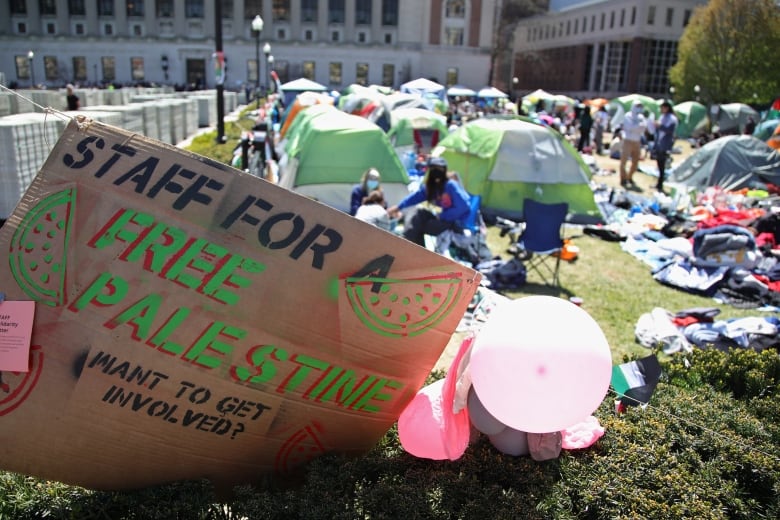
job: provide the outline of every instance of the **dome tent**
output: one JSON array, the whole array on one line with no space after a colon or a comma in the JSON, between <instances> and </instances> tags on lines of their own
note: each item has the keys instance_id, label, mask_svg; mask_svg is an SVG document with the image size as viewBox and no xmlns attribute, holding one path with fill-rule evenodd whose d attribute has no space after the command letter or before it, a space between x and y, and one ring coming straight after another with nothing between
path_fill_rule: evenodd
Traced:
<instances>
[{"instance_id":1,"label":"dome tent","mask_svg":"<svg viewBox=\"0 0 780 520\"><path fill-rule=\"evenodd\" d=\"M523 199L530 198L545 203L568 202L570 211L570 221L597 222L604 221L589 183L590 177L589 169L577 151L557 132L547 127L522 119L494 119L482 118L466 123L443 139L433 151L433 155L446 158L450 170L458 173L467 191L473 195L481 195L481 210L484 215L516 219L522 216Z\"/></svg>"},{"instance_id":2,"label":"dome tent","mask_svg":"<svg viewBox=\"0 0 780 520\"><path fill-rule=\"evenodd\" d=\"M674 169L669 176L668 181L697 189L702 189L712 186L718 186L725 190L735 190L754 185L758 182L780 184L780 153L767 145L764 141L748 135L732 135L718 138L708 143Z\"/></svg>"}]
</instances>

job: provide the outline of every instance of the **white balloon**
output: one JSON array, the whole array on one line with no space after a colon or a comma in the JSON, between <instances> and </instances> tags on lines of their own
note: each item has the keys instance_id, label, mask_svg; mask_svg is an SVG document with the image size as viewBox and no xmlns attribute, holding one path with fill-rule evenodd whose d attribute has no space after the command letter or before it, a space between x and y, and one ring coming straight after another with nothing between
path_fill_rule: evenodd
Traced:
<instances>
[{"instance_id":1,"label":"white balloon","mask_svg":"<svg viewBox=\"0 0 780 520\"><path fill-rule=\"evenodd\" d=\"M524 432L543 433L562 430L585 419L598 407L605 397L611 379L612 363L608 342L597 322L583 309L563 299L549 296L530 296L524 298L504 301L495 308L477 335L471 354L470 367L473 387L485 409L496 419L510 427Z\"/></svg>"},{"instance_id":2,"label":"white balloon","mask_svg":"<svg viewBox=\"0 0 780 520\"><path fill-rule=\"evenodd\" d=\"M503 453L515 456L528 455L529 451L527 433L507 427L498 434L489 436L489 440L494 447Z\"/></svg>"},{"instance_id":3,"label":"white balloon","mask_svg":"<svg viewBox=\"0 0 780 520\"><path fill-rule=\"evenodd\" d=\"M507 427L505 424L498 420L487 411L472 386L469 390L467 400L467 405L470 419L473 426L481 432L487 435L494 435L499 433Z\"/></svg>"}]
</instances>

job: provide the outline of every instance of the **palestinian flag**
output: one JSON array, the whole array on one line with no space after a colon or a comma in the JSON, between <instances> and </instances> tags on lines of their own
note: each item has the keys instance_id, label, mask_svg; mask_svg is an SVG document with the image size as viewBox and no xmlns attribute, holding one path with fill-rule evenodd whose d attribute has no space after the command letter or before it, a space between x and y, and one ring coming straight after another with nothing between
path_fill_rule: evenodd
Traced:
<instances>
[{"instance_id":1,"label":"palestinian flag","mask_svg":"<svg viewBox=\"0 0 780 520\"><path fill-rule=\"evenodd\" d=\"M611 385L619 396L621 402L624 406L645 405L649 402L651 396L654 391L662 373L661 367L655 354L640 359L612 367Z\"/></svg>"}]
</instances>

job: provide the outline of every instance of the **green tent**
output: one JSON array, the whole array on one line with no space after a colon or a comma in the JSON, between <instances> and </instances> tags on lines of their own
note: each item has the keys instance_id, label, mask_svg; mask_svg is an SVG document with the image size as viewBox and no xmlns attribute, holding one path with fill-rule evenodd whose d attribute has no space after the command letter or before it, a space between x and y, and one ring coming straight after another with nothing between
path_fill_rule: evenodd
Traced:
<instances>
[{"instance_id":1,"label":"green tent","mask_svg":"<svg viewBox=\"0 0 780 520\"><path fill-rule=\"evenodd\" d=\"M481 118L465 124L442 140L432 154L446 158L450 170L458 173L468 193L481 196L481 209L484 215L516 219L521 217L523 200L529 198L545 203L568 202L570 212L569 221L595 222L604 221L589 183L590 175L589 169L577 151L557 132L545 126L519 119L493 119Z\"/></svg>"},{"instance_id":2,"label":"green tent","mask_svg":"<svg viewBox=\"0 0 780 520\"><path fill-rule=\"evenodd\" d=\"M709 119L706 106L696 101L686 101L673 106L673 110L679 121L677 128L676 135L681 138L698 137L708 132Z\"/></svg>"},{"instance_id":3,"label":"green tent","mask_svg":"<svg viewBox=\"0 0 780 520\"><path fill-rule=\"evenodd\" d=\"M420 146L422 153L429 153L432 147L448 134L446 117L427 109L416 107L407 108L403 107L390 111L390 128L387 133L388 137L399 155L402 156L404 152L414 150L416 145Z\"/></svg>"},{"instance_id":4,"label":"green tent","mask_svg":"<svg viewBox=\"0 0 780 520\"><path fill-rule=\"evenodd\" d=\"M388 204L398 203L408 192L409 177L384 131L364 118L343 112L330 105L316 105L300 112L290 126L282 146L284 151L280 163L280 185L286 188L317 200L345 212L349 210L351 189L360 179L364 171L371 167L378 169L382 176L382 187Z\"/></svg>"},{"instance_id":5,"label":"green tent","mask_svg":"<svg viewBox=\"0 0 780 520\"><path fill-rule=\"evenodd\" d=\"M635 101L639 101L643 104L643 108L647 111L653 114L656 119L660 116L660 101L648 96L634 93L618 97L610 100L610 104L615 105L619 105L623 110L623 112L628 112Z\"/></svg>"}]
</instances>

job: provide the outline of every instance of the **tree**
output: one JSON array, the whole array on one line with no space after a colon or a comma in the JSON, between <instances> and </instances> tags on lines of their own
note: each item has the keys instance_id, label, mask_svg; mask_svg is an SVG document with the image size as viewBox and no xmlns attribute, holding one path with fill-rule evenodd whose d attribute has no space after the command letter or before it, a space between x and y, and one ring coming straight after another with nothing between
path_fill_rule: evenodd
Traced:
<instances>
[{"instance_id":1,"label":"tree","mask_svg":"<svg viewBox=\"0 0 780 520\"><path fill-rule=\"evenodd\" d=\"M518 23L521 19L543 13L548 9L549 0L505 0L500 6L500 14L495 34L495 39L491 55L491 66L488 84L507 91L511 88L511 80L510 75L512 70L513 48L514 33Z\"/></svg>"},{"instance_id":2,"label":"tree","mask_svg":"<svg viewBox=\"0 0 780 520\"><path fill-rule=\"evenodd\" d=\"M695 86L699 84L702 102L713 103L736 102L759 104L770 103L780 92L780 71L777 67L777 53L780 48L780 9L774 0L710 0L707 5L696 8L679 42L677 63L669 70L670 81L683 99L693 99Z\"/></svg>"}]
</instances>

